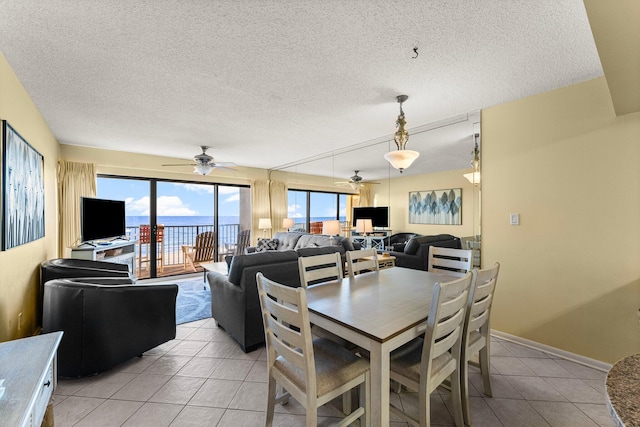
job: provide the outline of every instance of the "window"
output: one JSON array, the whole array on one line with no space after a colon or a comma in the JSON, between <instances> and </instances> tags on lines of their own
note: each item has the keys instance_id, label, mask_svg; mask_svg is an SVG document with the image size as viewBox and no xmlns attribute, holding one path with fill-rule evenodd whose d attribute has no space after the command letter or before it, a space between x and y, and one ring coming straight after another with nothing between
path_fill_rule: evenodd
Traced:
<instances>
[{"instance_id":1,"label":"window","mask_svg":"<svg viewBox=\"0 0 640 427\"><path fill-rule=\"evenodd\" d=\"M288 190L288 216L294 219L295 224L292 230L307 231L311 230L310 224L330 220L340 220L344 228L346 225L346 216L347 194L324 192L318 192L299 190Z\"/></svg>"}]
</instances>

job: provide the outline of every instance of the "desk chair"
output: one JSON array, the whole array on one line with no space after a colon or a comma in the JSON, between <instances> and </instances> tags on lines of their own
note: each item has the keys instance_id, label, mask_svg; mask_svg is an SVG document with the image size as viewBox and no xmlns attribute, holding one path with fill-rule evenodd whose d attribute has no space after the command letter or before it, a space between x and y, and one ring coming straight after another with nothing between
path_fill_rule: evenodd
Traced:
<instances>
[{"instance_id":1,"label":"desk chair","mask_svg":"<svg viewBox=\"0 0 640 427\"><path fill-rule=\"evenodd\" d=\"M361 406L340 422L339 426L347 426L364 415L363 423L368 426L370 374L368 362L329 340L322 338L312 340L306 296L306 289L302 287L294 288L274 282L257 273L257 284L266 338L268 377L268 402L265 426L271 426L273 422L275 403L287 402L291 395L306 409L306 426L315 426L317 422L317 408L359 385L361 390L360 396ZM276 383L284 388L284 392L276 396Z\"/></svg>"},{"instance_id":2,"label":"desk chair","mask_svg":"<svg viewBox=\"0 0 640 427\"><path fill-rule=\"evenodd\" d=\"M412 425L419 426L430 426L430 394L447 379L450 380L453 405L452 409L456 427L463 427L463 418L461 398L461 380L460 373L461 347L466 308L473 277L471 272L460 278L449 282L436 283L433 292L427 322L427 326L422 345L414 346L412 350L391 359L390 368L390 378L395 381L419 393L418 420L391 404L390 411Z\"/></svg>"},{"instance_id":3,"label":"desk chair","mask_svg":"<svg viewBox=\"0 0 640 427\"><path fill-rule=\"evenodd\" d=\"M379 266L377 258L377 253L375 249L368 249L364 250L347 251L346 254L349 277L352 278L357 274L366 271L379 271Z\"/></svg>"},{"instance_id":4,"label":"desk chair","mask_svg":"<svg viewBox=\"0 0 640 427\"><path fill-rule=\"evenodd\" d=\"M493 267L482 270L474 270L475 276L475 285L469 295L463 332L461 366L462 389L462 403L465 425L471 425L469 405L468 374L468 364L479 367L482 376L485 395L492 397L490 378L490 313L499 271L500 263L495 263ZM479 363L469 360L475 353L479 353Z\"/></svg>"},{"instance_id":5,"label":"desk chair","mask_svg":"<svg viewBox=\"0 0 640 427\"><path fill-rule=\"evenodd\" d=\"M468 272L472 270L472 254L471 250L454 249L432 246L429 251L428 266L428 271L436 273L442 273L455 276L462 277Z\"/></svg>"}]
</instances>

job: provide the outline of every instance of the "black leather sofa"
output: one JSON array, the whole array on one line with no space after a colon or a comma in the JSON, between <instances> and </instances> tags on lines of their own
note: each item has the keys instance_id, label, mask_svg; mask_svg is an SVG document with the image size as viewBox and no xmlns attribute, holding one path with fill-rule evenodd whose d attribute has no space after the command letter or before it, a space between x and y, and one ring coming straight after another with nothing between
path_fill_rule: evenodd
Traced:
<instances>
[{"instance_id":1,"label":"black leather sofa","mask_svg":"<svg viewBox=\"0 0 640 427\"><path fill-rule=\"evenodd\" d=\"M301 248L296 251L290 250L283 251L275 250L234 256L231 261L228 276L214 272L207 273L207 278L211 291L212 316L218 325L224 329L238 342L243 351L250 352L261 346L265 341L262 316L257 290L256 273L261 272L266 277L279 283L294 287L300 287L300 281L298 263L298 257L310 256L338 252L344 255L344 249L340 246L310 247Z\"/></svg>"},{"instance_id":2,"label":"black leather sofa","mask_svg":"<svg viewBox=\"0 0 640 427\"><path fill-rule=\"evenodd\" d=\"M63 331L64 333L58 352L58 374L65 377L75 377L89 375L104 371L174 338L176 334L176 319L175 311L178 286L174 284L166 285L145 285L133 284L129 278L96 277L92 278L56 279L47 281L44 286L43 317L43 333Z\"/></svg>"},{"instance_id":3,"label":"black leather sofa","mask_svg":"<svg viewBox=\"0 0 640 427\"><path fill-rule=\"evenodd\" d=\"M458 249L462 248L460 238L447 234L441 234L439 235L434 235L414 237L409 240L404 247L404 251L389 251L389 254L396 257L395 265L401 267L423 270L428 270L428 262L429 250L431 246L451 248Z\"/></svg>"}]
</instances>

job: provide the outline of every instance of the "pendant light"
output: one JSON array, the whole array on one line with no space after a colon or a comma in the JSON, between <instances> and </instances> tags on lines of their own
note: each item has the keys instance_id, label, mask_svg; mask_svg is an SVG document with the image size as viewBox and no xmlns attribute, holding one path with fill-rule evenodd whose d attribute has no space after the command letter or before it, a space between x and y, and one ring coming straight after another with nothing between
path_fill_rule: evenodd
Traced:
<instances>
[{"instance_id":1,"label":"pendant light","mask_svg":"<svg viewBox=\"0 0 640 427\"><path fill-rule=\"evenodd\" d=\"M391 151L384 155L385 159L396 169L397 169L402 173L404 169L408 168L420 155L417 151L409 150L404 149L409 138L408 132L405 128L406 124L404 113L401 105L408 99L408 95L400 95L396 97L397 101L400 105L400 113L396 121L397 130L394 135L394 140L398 149L395 151Z\"/></svg>"}]
</instances>

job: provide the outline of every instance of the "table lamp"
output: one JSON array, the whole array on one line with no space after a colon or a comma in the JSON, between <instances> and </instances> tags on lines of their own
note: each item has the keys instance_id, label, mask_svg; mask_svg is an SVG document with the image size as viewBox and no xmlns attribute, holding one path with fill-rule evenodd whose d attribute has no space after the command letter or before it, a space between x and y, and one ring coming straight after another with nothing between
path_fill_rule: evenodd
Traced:
<instances>
[{"instance_id":1,"label":"table lamp","mask_svg":"<svg viewBox=\"0 0 640 427\"><path fill-rule=\"evenodd\" d=\"M282 227L288 231L294 226L294 219L292 218L283 218L282 225Z\"/></svg>"},{"instance_id":2,"label":"table lamp","mask_svg":"<svg viewBox=\"0 0 640 427\"><path fill-rule=\"evenodd\" d=\"M373 232L372 219L358 219L356 222L356 232L361 233L366 236L367 234Z\"/></svg>"},{"instance_id":3,"label":"table lamp","mask_svg":"<svg viewBox=\"0 0 640 427\"><path fill-rule=\"evenodd\" d=\"M263 230L263 238L266 238L266 230L272 228L271 222L271 218L259 218L259 222L258 227L259 229Z\"/></svg>"},{"instance_id":4,"label":"table lamp","mask_svg":"<svg viewBox=\"0 0 640 427\"><path fill-rule=\"evenodd\" d=\"M333 245L333 236L338 235L340 232L340 221L338 220L330 220L326 221L323 221L323 225L322 232L323 235L329 235L330 237L330 244Z\"/></svg>"}]
</instances>

